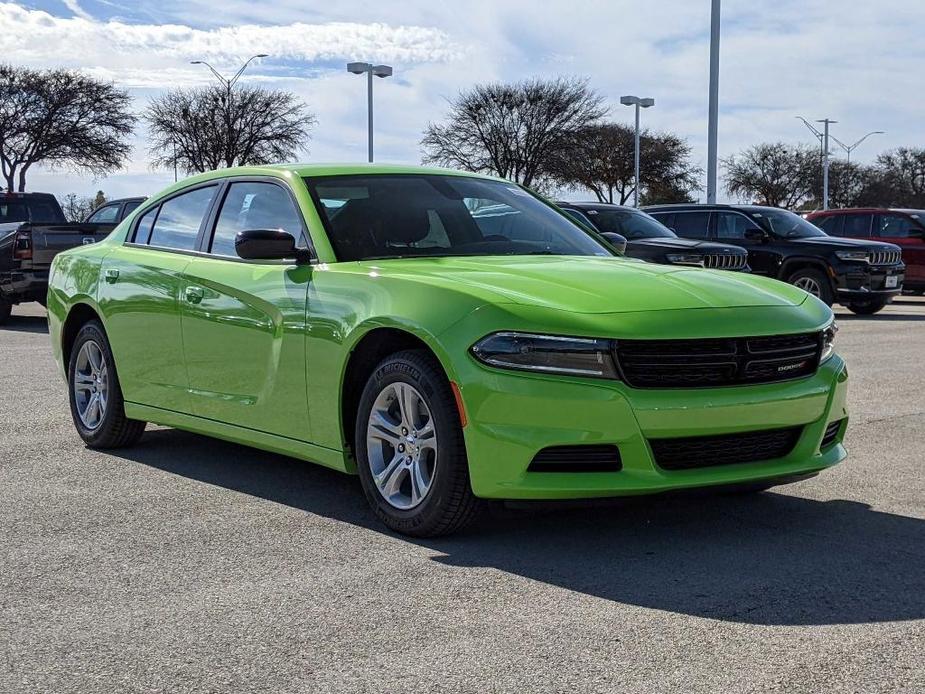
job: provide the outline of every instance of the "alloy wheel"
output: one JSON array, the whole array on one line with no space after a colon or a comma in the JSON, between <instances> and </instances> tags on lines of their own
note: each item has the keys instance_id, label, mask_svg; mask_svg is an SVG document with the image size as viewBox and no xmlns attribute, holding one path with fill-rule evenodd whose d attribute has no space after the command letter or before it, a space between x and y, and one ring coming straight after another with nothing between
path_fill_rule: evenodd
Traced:
<instances>
[{"instance_id":1,"label":"alloy wheel","mask_svg":"<svg viewBox=\"0 0 925 694\"><path fill-rule=\"evenodd\" d=\"M821 296L822 291L820 286L816 280L811 277L804 276L799 278L794 282L794 286L799 288L818 298Z\"/></svg>"},{"instance_id":2,"label":"alloy wheel","mask_svg":"<svg viewBox=\"0 0 925 694\"><path fill-rule=\"evenodd\" d=\"M401 510L409 510L419 505L426 497L433 484L437 461L437 440L434 420L429 407L419 392L412 386L401 381L385 385L372 405L367 426L367 456L374 483L382 497L392 506Z\"/></svg>"},{"instance_id":3,"label":"alloy wheel","mask_svg":"<svg viewBox=\"0 0 925 694\"><path fill-rule=\"evenodd\" d=\"M106 413L109 397L109 375L103 352L99 344L92 340L88 340L81 345L75 364L73 386L77 412L82 424L91 430L99 427Z\"/></svg>"}]
</instances>

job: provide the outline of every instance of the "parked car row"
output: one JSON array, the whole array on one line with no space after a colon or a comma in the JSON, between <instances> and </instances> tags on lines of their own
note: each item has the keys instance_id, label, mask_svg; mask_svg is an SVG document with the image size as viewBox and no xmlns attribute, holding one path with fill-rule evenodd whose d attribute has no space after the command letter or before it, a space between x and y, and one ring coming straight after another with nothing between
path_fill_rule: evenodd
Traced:
<instances>
[{"instance_id":1,"label":"parked car row","mask_svg":"<svg viewBox=\"0 0 925 694\"><path fill-rule=\"evenodd\" d=\"M11 192L0 194L0 325L8 319L14 305L24 302L45 303L48 284L48 274L52 260L56 254L69 248L102 240L127 216L144 201L143 197L111 201L95 210L81 223L69 224L56 198L52 194Z\"/></svg>"}]
</instances>

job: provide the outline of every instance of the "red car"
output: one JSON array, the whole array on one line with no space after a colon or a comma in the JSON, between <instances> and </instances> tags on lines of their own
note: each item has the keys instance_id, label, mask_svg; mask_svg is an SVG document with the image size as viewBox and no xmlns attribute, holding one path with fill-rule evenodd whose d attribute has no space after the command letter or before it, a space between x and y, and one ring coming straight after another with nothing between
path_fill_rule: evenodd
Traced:
<instances>
[{"instance_id":1,"label":"red car","mask_svg":"<svg viewBox=\"0 0 925 694\"><path fill-rule=\"evenodd\" d=\"M925 210L868 208L847 208L808 213L805 217L832 237L871 238L897 245L902 248L903 261L906 266L904 289L920 294L925 292Z\"/></svg>"}]
</instances>

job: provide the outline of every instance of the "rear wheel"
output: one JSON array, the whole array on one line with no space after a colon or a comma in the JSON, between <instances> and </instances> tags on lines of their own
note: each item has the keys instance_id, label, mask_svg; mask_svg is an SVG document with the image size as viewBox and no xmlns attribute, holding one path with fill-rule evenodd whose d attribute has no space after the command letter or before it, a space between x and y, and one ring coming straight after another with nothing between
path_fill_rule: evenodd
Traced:
<instances>
[{"instance_id":1,"label":"rear wheel","mask_svg":"<svg viewBox=\"0 0 925 694\"><path fill-rule=\"evenodd\" d=\"M378 517L391 529L411 536L428 537L452 533L475 519L483 503L472 493L460 419L450 385L438 362L425 350L411 350L395 354L382 361L369 379L363 392L357 414L355 445L358 470L365 496Z\"/></svg>"},{"instance_id":2,"label":"rear wheel","mask_svg":"<svg viewBox=\"0 0 925 694\"><path fill-rule=\"evenodd\" d=\"M83 440L92 448L112 448L130 446L138 441L145 429L145 422L126 418L124 410L124 402L112 353L102 325L94 319L82 326L72 346L68 369L68 378L71 412L76 429Z\"/></svg>"},{"instance_id":3,"label":"rear wheel","mask_svg":"<svg viewBox=\"0 0 925 694\"><path fill-rule=\"evenodd\" d=\"M6 299L0 298L0 325L6 323L9 318L11 314L12 308L12 303Z\"/></svg>"},{"instance_id":4,"label":"rear wheel","mask_svg":"<svg viewBox=\"0 0 925 694\"><path fill-rule=\"evenodd\" d=\"M890 301L886 299L873 299L862 302L855 302L847 305L847 308L856 314L861 315L871 315L876 313L883 309Z\"/></svg>"},{"instance_id":5,"label":"rear wheel","mask_svg":"<svg viewBox=\"0 0 925 694\"><path fill-rule=\"evenodd\" d=\"M825 303L830 306L834 303L834 293L830 281L822 271L814 268L801 268L789 276L788 282L800 288L823 301Z\"/></svg>"}]
</instances>

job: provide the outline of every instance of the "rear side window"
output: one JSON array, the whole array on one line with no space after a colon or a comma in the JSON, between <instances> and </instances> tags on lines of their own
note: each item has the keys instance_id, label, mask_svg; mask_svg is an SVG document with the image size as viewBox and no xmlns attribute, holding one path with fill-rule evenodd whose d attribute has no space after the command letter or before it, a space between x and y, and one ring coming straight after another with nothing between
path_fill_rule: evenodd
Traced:
<instances>
[{"instance_id":1,"label":"rear side window","mask_svg":"<svg viewBox=\"0 0 925 694\"><path fill-rule=\"evenodd\" d=\"M216 186L208 186L179 195L166 201L161 205L149 239L149 245L163 248L183 250L194 250L201 223L209 208Z\"/></svg>"},{"instance_id":2,"label":"rear side window","mask_svg":"<svg viewBox=\"0 0 925 694\"><path fill-rule=\"evenodd\" d=\"M121 215L120 219L124 219L136 209L141 205L141 201L131 201L124 204Z\"/></svg>"},{"instance_id":3,"label":"rear side window","mask_svg":"<svg viewBox=\"0 0 925 694\"><path fill-rule=\"evenodd\" d=\"M275 184L260 182L235 182L230 185L219 214L210 249L212 254L237 257L234 246L235 236L240 231L269 229L286 231L294 236L299 247L307 247L302 231L301 217L286 190Z\"/></svg>"},{"instance_id":4,"label":"rear side window","mask_svg":"<svg viewBox=\"0 0 925 694\"><path fill-rule=\"evenodd\" d=\"M845 216L843 231L844 236L855 238L870 238L873 215L869 214L852 214Z\"/></svg>"},{"instance_id":5,"label":"rear side window","mask_svg":"<svg viewBox=\"0 0 925 694\"><path fill-rule=\"evenodd\" d=\"M709 230L709 212L679 212L674 214L673 227L675 232L678 236L690 238L703 239L708 238Z\"/></svg>"},{"instance_id":6,"label":"rear side window","mask_svg":"<svg viewBox=\"0 0 925 694\"><path fill-rule=\"evenodd\" d=\"M151 233L159 208L155 207L144 214L139 221L135 231L134 242L140 244L146 244L149 242Z\"/></svg>"},{"instance_id":7,"label":"rear side window","mask_svg":"<svg viewBox=\"0 0 925 694\"><path fill-rule=\"evenodd\" d=\"M911 235L915 235L920 229L911 219L903 215L878 215L875 235L884 238L907 238Z\"/></svg>"}]
</instances>

